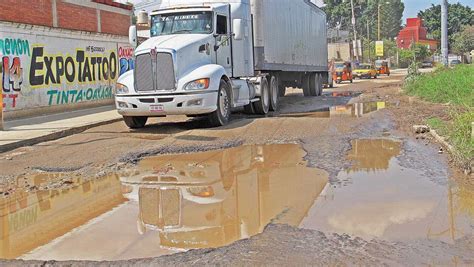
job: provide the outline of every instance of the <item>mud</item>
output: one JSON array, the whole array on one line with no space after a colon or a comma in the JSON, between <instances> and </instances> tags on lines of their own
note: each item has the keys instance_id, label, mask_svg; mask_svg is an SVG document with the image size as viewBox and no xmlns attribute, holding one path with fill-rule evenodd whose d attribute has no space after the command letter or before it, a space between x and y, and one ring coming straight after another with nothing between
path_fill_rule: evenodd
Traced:
<instances>
[{"instance_id":1,"label":"mud","mask_svg":"<svg viewBox=\"0 0 474 267\"><path fill-rule=\"evenodd\" d=\"M410 135L412 123L440 111L427 105L419 105L401 97L400 86L403 74L395 75L376 81L357 81L352 85L346 84L326 91L323 97L303 98L300 91L289 90L281 105L281 112L267 117L236 115L228 126L216 129L207 128L200 119L174 118L152 120L144 130L130 131L120 123L94 128L81 134L31 147L26 147L0 155L1 189L16 185L20 188L26 188L17 177L35 175L43 171L74 170L66 173L89 182L135 168L146 167L139 164L142 159L161 155L170 159L178 152L190 157L194 152L215 153L223 148L238 149L245 145L266 144L300 144L305 153L299 154L304 165L324 170L329 174L329 183L308 207L308 215L303 217L300 223L284 221L296 209L280 208L272 223L286 223L294 226L270 224L261 235L250 236L261 231L268 222L262 221L258 231L248 231L251 227L236 228L236 223L230 220L229 227L234 230L225 234L246 239L232 243L231 239L214 245L232 244L217 248L183 251L203 242L170 242L176 247L163 247L159 237L160 227L169 231L164 224L177 221L177 212L171 212L167 220L154 215L146 218L157 222L155 227L137 222L140 206L140 193L132 199L131 193L140 191L140 183L150 184L152 197L162 197L166 188L155 183L176 183L177 168L153 168L151 163L148 171L130 172L120 176L131 179L144 174L145 178L135 183L136 190L121 186L119 191L131 199L120 203L34 251L24 258L31 259L57 258L65 260L89 258L95 260L143 257L148 259L99 263L105 266L113 264L130 265L195 265L199 264L222 265L318 265L472 265L474 256L473 225L473 184L454 182L464 180L449 170L447 156L438 154L439 146L426 139L417 140ZM385 102L385 108L363 114L355 119L352 115L335 115L323 118L314 114L323 109L330 111L338 106L353 107L355 103L372 103ZM52 262L36 261L27 264L48 265L97 265L99 262ZM353 149L371 139L370 154L362 157ZM51 185L71 191L74 186L67 178L62 185L52 178ZM343 216L342 223L330 224L322 218ZM216 221L218 213L212 212L205 218L206 222ZM200 161L194 160L188 168L201 168ZM234 182L230 190L237 196L240 190ZM180 192L186 190L189 185L173 185ZM211 193L202 187L194 193L206 195ZM105 244L95 253L87 248L97 247L97 243ZM378 146L382 139L388 149L373 149ZM70 255L82 250L88 252L81 255ZM289 173L286 179L299 179ZM352 203L359 208L351 212ZM162 207L170 207L164 202L160 202ZM368 223L365 217L375 219ZM14 265L25 262L7 262ZM365 164L375 162L370 168ZM224 203L234 203L228 199ZM309 229L299 229L300 225ZM187 245L179 247L175 243Z\"/></svg>"},{"instance_id":2,"label":"mud","mask_svg":"<svg viewBox=\"0 0 474 267\"><path fill-rule=\"evenodd\" d=\"M152 266L171 265L175 266L220 265L253 265L332 266L362 265L367 266L422 266L426 265L449 266L469 266L474 264L472 253L473 240L462 239L459 244L453 245L436 241L431 241L420 244L416 242L389 242L375 239L370 241L346 235L328 234L313 230L299 229L284 225L269 225L263 233L242 241L238 241L229 246L216 249L210 249L192 250L188 252L154 258L124 261L108 262L67 261L63 262L48 261L10 262L11 266L100 266L122 265L127 266Z\"/></svg>"}]
</instances>

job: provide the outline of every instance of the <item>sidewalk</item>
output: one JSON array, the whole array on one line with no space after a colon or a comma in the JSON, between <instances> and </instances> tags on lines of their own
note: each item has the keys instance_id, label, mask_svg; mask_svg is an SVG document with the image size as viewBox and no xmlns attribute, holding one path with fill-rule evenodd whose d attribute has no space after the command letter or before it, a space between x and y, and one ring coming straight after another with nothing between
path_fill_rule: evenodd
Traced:
<instances>
[{"instance_id":1,"label":"sidewalk","mask_svg":"<svg viewBox=\"0 0 474 267\"><path fill-rule=\"evenodd\" d=\"M4 122L5 131L0 131L0 153L15 149L19 147L32 145L61 138L67 136L82 132L90 128L110 123L123 119L116 111L114 106L101 107L64 113L18 120Z\"/></svg>"}]
</instances>

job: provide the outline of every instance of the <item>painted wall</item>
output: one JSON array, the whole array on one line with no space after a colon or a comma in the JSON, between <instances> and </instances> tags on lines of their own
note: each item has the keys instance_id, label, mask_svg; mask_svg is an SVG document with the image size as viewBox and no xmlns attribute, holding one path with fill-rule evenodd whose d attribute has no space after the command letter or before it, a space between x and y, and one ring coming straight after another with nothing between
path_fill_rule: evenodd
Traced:
<instances>
[{"instance_id":1,"label":"painted wall","mask_svg":"<svg viewBox=\"0 0 474 267\"><path fill-rule=\"evenodd\" d=\"M53 107L66 108L72 106L79 108L85 104L112 103L116 80L124 72L134 67L132 48L126 44L128 38L111 35L61 30L40 26L29 26L21 24L5 23L0 23L0 85L4 100L4 111L14 117L11 113L40 109L44 110Z\"/></svg>"}]
</instances>

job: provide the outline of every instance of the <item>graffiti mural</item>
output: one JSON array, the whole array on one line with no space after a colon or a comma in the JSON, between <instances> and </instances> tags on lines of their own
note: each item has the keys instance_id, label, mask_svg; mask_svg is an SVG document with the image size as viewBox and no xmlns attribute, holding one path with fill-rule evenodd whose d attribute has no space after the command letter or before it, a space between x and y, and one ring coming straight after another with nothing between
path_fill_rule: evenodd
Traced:
<instances>
[{"instance_id":1,"label":"graffiti mural","mask_svg":"<svg viewBox=\"0 0 474 267\"><path fill-rule=\"evenodd\" d=\"M113 100L113 92L117 78L125 72L134 68L133 49L107 37L97 37L98 40L93 40L79 32L69 31L67 38L62 37L64 31L56 33L45 28L44 32L33 33L13 28L4 30L0 28L0 85L4 102L3 107L6 112L32 108L74 104L79 104L83 102L108 101ZM118 38L115 40L122 40L126 38Z\"/></svg>"},{"instance_id":2,"label":"graffiti mural","mask_svg":"<svg viewBox=\"0 0 474 267\"><path fill-rule=\"evenodd\" d=\"M13 57L12 63L10 65L10 57L6 56L2 57L3 80L3 85L2 83L3 92L21 91L21 86L23 82L23 70L21 67L21 59L18 57Z\"/></svg>"},{"instance_id":3,"label":"graffiti mural","mask_svg":"<svg viewBox=\"0 0 474 267\"><path fill-rule=\"evenodd\" d=\"M3 102L3 108L7 109L8 108L12 109L16 108L18 98L24 82L24 70L22 66L22 61L27 60L30 55L30 46L28 40L20 38L0 38L0 73Z\"/></svg>"},{"instance_id":4,"label":"graffiti mural","mask_svg":"<svg viewBox=\"0 0 474 267\"><path fill-rule=\"evenodd\" d=\"M120 46L119 44L118 51L119 61L120 71L119 75L121 75L130 70L133 70L135 62L134 61L134 50L132 47L128 46Z\"/></svg>"},{"instance_id":5,"label":"graffiti mural","mask_svg":"<svg viewBox=\"0 0 474 267\"><path fill-rule=\"evenodd\" d=\"M30 68L29 78L31 86L38 87L53 85L59 85L65 82L72 83L76 82L80 83L95 82L114 80L117 78L117 59L115 51L105 54L89 54L79 48L74 55L57 55L55 56L46 54L43 47L34 47L32 53Z\"/></svg>"}]
</instances>

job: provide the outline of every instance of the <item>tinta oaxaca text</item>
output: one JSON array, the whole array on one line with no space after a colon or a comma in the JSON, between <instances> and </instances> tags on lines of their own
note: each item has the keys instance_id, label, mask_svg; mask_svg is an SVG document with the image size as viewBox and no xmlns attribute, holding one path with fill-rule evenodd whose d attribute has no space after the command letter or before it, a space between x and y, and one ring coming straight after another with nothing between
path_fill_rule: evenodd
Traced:
<instances>
[{"instance_id":1,"label":"tinta oaxaca text","mask_svg":"<svg viewBox=\"0 0 474 267\"><path fill-rule=\"evenodd\" d=\"M74 83L86 83L113 80L117 77L117 58L116 53L112 51L107 54L91 54L87 53L83 50L77 50L75 56L67 55L47 55L44 51L44 47L33 47L32 51L29 78L31 86L36 86L59 85L65 82Z\"/></svg>"}]
</instances>

